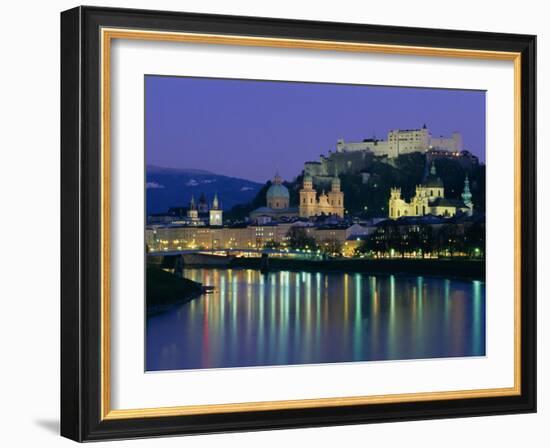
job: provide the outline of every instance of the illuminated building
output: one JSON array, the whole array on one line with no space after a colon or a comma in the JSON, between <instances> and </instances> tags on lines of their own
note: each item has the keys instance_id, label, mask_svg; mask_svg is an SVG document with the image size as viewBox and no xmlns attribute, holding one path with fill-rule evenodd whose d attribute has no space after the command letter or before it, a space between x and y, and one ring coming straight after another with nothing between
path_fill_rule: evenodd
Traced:
<instances>
[{"instance_id":1,"label":"illuminated building","mask_svg":"<svg viewBox=\"0 0 550 448\"><path fill-rule=\"evenodd\" d=\"M405 201L401 196L401 188L392 188L390 193L389 206L389 218L394 219L410 216L421 216L430 215L447 217L451 217L461 212L471 216L473 212L473 205L469 188L469 179L466 177L464 185L464 191L462 195L462 200L454 200L445 198L444 189L444 185L441 179L436 173L435 165L432 163L430 173L427 177L424 183L416 187L415 195L410 202Z\"/></svg>"},{"instance_id":2,"label":"illuminated building","mask_svg":"<svg viewBox=\"0 0 550 448\"><path fill-rule=\"evenodd\" d=\"M218 199L217 194L215 194L212 205L212 207L209 211L209 224L212 226L222 226L223 224L222 212Z\"/></svg>"},{"instance_id":3,"label":"illuminated building","mask_svg":"<svg viewBox=\"0 0 550 448\"><path fill-rule=\"evenodd\" d=\"M274 178L271 185L266 193L266 206L257 208L250 213L250 219L255 222L266 223L274 219L287 218L298 216L298 208L289 206L290 200L290 195L287 187L283 183L282 178L277 174Z\"/></svg>"},{"instance_id":4,"label":"illuminated building","mask_svg":"<svg viewBox=\"0 0 550 448\"><path fill-rule=\"evenodd\" d=\"M322 215L334 215L344 218L344 194L341 190L340 180L337 176L332 179L331 184L331 190L326 194L323 190L317 198L317 193L313 186L313 181L311 177L306 175L303 181L303 187L300 191L299 216L307 218Z\"/></svg>"}]
</instances>

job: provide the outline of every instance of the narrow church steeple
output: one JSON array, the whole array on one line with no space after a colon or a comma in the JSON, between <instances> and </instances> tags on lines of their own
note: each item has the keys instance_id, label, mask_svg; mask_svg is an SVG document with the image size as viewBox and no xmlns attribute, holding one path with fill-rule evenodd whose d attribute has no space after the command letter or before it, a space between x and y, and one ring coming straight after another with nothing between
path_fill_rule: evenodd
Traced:
<instances>
[{"instance_id":1,"label":"narrow church steeple","mask_svg":"<svg viewBox=\"0 0 550 448\"><path fill-rule=\"evenodd\" d=\"M219 208L219 203L217 193L215 193L214 198L212 204L212 209L214 210L218 210Z\"/></svg>"},{"instance_id":2,"label":"narrow church steeple","mask_svg":"<svg viewBox=\"0 0 550 448\"><path fill-rule=\"evenodd\" d=\"M473 213L473 210L472 195L470 191L469 184L469 180L468 176L466 176L464 182L464 187L463 192L461 196L464 203L469 209L467 213L470 217Z\"/></svg>"},{"instance_id":3,"label":"narrow church steeple","mask_svg":"<svg viewBox=\"0 0 550 448\"><path fill-rule=\"evenodd\" d=\"M218 198L218 197L216 192L213 199L212 206L209 212L209 224L212 226L223 226L223 212L221 209Z\"/></svg>"},{"instance_id":4,"label":"narrow church steeple","mask_svg":"<svg viewBox=\"0 0 550 448\"><path fill-rule=\"evenodd\" d=\"M198 212L195 201L194 196L192 194L191 199L187 213L188 219L190 220L191 224L195 225L198 221Z\"/></svg>"}]
</instances>

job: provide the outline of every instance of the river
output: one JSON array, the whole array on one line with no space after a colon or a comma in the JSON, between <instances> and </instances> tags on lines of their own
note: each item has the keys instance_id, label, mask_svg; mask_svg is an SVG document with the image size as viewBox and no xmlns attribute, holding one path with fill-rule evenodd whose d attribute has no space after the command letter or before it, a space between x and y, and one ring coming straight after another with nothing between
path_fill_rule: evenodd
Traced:
<instances>
[{"instance_id":1,"label":"river","mask_svg":"<svg viewBox=\"0 0 550 448\"><path fill-rule=\"evenodd\" d=\"M147 371L321 363L475 356L485 356L485 282L430 277L349 273L273 272L264 275L254 270L208 269L185 269L184 277L215 287L215 291L161 314L148 317L146 331L146 367Z\"/></svg>"}]
</instances>

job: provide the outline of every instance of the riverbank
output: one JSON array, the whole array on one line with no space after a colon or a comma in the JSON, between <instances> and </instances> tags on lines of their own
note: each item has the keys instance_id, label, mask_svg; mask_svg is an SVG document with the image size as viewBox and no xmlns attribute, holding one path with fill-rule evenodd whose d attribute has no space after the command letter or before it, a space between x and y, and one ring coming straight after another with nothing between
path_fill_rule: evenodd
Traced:
<instances>
[{"instance_id":1,"label":"riverbank","mask_svg":"<svg viewBox=\"0 0 550 448\"><path fill-rule=\"evenodd\" d=\"M265 271L279 271L283 270L294 271L325 272L355 272L386 275L399 274L431 276L483 281L485 277L485 260L476 260L455 258L451 259L419 259L401 258L383 259L347 258L320 260L313 260L269 257L267 261L260 258L229 257L206 255L200 258L185 257L184 262L184 267L203 268L250 269ZM174 268L177 256L159 256L148 257L148 265L169 268Z\"/></svg>"},{"instance_id":2,"label":"riverbank","mask_svg":"<svg viewBox=\"0 0 550 448\"><path fill-rule=\"evenodd\" d=\"M187 302L200 296L204 291L203 285L188 279L176 276L157 267L148 265L146 268L146 291L147 315L154 315L168 310L173 306Z\"/></svg>"},{"instance_id":3,"label":"riverbank","mask_svg":"<svg viewBox=\"0 0 550 448\"><path fill-rule=\"evenodd\" d=\"M279 271L283 270L296 271L325 272L329 271L340 272L357 272L373 274L401 274L450 277L462 279L485 280L485 260L447 259L346 259L312 260L288 259L269 258L268 271ZM261 260L257 258L236 258L230 264L230 268L261 269Z\"/></svg>"}]
</instances>

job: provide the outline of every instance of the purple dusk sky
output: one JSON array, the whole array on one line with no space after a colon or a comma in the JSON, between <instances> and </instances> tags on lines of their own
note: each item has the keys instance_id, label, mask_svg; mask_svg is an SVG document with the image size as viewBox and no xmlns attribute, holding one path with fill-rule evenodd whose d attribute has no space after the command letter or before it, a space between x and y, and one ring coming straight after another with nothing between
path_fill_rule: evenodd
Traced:
<instances>
[{"instance_id":1,"label":"purple dusk sky","mask_svg":"<svg viewBox=\"0 0 550 448\"><path fill-rule=\"evenodd\" d=\"M349 142L374 137L386 139L387 130L419 128L425 123L433 136L448 135L455 130L462 133L465 148L485 162L485 91L479 91L287 82L153 76L148 74L145 78L145 131L147 164L165 167L203 169L219 174L261 182L271 179L277 170L284 179L290 180L300 173L306 160L319 160L319 155L335 149L337 139L342 138Z\"/></svg>"}]
</instances>

